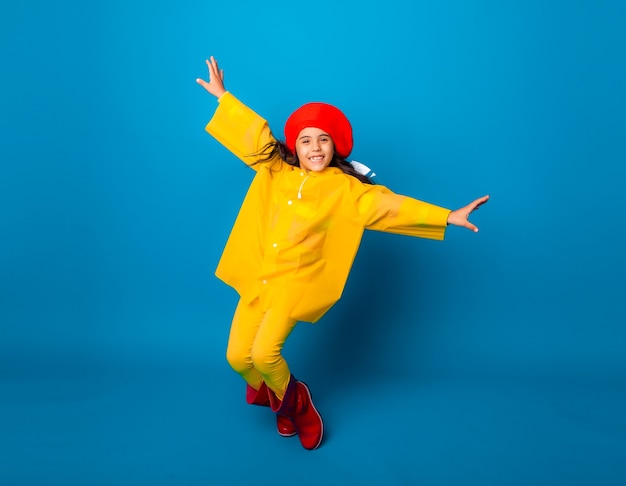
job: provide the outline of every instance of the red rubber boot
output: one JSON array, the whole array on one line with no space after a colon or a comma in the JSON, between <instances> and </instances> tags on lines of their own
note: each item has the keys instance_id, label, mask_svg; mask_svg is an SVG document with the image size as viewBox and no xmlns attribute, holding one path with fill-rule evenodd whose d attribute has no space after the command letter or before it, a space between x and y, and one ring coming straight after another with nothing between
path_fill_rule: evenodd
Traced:
<instances>
[{"instance_id":1,"label":"red rubber boot","mask_svg":"<svg viewBox=\"0 0 626 486\"><path fill-rule=\"evenodd\" d=\"M267 386L264 381L258 391L256 390L249 385L247 385L246 394L246 400L248 404L270 407L270 403ZM276 419L277 417L277 429L280 436L289 437L296 435L296 430L292 421L290 418L277 412Z\"/></svg>"},{"instance_id":2,"label":"red rubber boot","mask_svg":"<svg viewBox=\"0 0 626 486\"><path fill-rule=\"evenodd\" d=\"M313 404L311 394L306 384L296 380L292 375L282 402L281 402L272 391L268 389L268 393L271 409L279 414L285 415L291 419L294 425L302 445L305 449L312 450L318 448L322 441L323 435L323 421L319 413Z\"/></svg>"}]
</instances>

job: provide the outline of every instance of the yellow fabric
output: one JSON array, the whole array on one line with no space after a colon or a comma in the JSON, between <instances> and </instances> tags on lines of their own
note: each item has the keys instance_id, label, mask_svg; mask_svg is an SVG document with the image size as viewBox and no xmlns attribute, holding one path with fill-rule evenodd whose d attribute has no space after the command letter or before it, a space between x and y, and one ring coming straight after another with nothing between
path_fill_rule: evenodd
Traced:
<instances>
[{"instance_id":1,"label":"yellow fabric","mask_svg":"<svg viewBox=\"0 0 626 486\"><path fill-rule=\"evenodd\" d=\"M291 373L287 363L281 353L285 341L297 323L295 319L289 317L289 313L283 310L280 305L275 305L270 309L264 311L258 298L251 303L247 304L240 300L231 325L227 351L227 359L232 368L242 376L244 380L254 388L258 390L264 381L281 401L290 379Z\"/></svg>"},{"instance_id":2,"label":"yellow fabric","mask_svg":"<svg viewBox=\"0 0 626 486\"><path fill-rule=\"evenodd\" d=\"M256 172L243 203L216 270L216 276L235 289L247 304L259 296L266 310L277 298L288 303L290 316L300 321L315 322L340 298L364 231L368 229L438 240L443 240L450 210L394 193L384 186L366 184L334 167L329 167L320 172L307 172L287 164L277 156L274 161L252 165L260 159L258 154L267 144L275 140L266 121L228 92L220 98L218 107L205 130Z\"/></svg>"}]
</instances>

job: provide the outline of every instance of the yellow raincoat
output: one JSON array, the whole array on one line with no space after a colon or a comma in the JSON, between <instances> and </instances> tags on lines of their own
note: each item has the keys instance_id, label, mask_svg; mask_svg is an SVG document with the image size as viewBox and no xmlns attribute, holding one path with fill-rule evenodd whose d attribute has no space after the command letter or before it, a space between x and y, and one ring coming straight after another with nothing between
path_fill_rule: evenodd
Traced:
<instances>
[{"instance_id":1,"label":"yellow raincoat","mask_svg":"<svg viewBox=\"0 0 626 486\"><path fill-rule=\"evenodd\" d=\"M384 186L366 184L334 167L328 167L320 172L308 172L285 163L278 157L274 160L253 165L261 157L257 154L274 139L266 121L227 92L220 98L218 107L205 130L256 172L243 203L216 270L216 276L237 291L243 301L248 303L259 297L267 308L277 301L298 321L317 322L341 296L365 229L443 240L450 210L394 193Z\"/></svg>"}]
</instances>

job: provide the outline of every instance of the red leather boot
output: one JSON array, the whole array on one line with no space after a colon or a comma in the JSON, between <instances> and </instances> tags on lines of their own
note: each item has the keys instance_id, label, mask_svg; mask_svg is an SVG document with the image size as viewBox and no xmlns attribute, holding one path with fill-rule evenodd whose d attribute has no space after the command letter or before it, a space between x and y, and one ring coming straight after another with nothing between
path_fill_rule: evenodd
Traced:
<instances>
[{"instance_id":1,"label":"red leather boot","mask_svg":"<svg viewBox=\"0 0 626 486\"><path fill-rule=\"evenodd\" d=\"M264 381L258 391L256 390L248 384L246 391L246 400L248 404L255 405L270 407L270 403L267 386ZM280 436L289 437L296 435L296 430L292 421L290 418L277 412L276 419L277 417L277 429Z\"/></svg>"},{"instance_id":2,"label":"red leather boot","mask_svg":"<svg viewBox=\"0 0 626 486\"><path fill-rule=\"evenodd\" d=\"M281 402L272 391L268 389L268 394L272 410L288 417L292 420L303 447L309 450L316 449L321 444L323 436L323 421L319 413L313 404L311 394L306 384L296 380L292 375L282 402Z\"/></svg>"}]
</instances>

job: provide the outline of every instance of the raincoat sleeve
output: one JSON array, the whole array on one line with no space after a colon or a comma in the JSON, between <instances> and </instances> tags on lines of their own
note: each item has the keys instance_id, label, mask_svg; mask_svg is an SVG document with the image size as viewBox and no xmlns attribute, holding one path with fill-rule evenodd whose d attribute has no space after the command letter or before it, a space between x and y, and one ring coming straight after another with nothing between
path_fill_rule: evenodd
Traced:
<instances>
[{"instance_id":1,"label":"raincoat sleeve","mask_svg":"<svg viewBox=\"0 0 626 486\"><path fill-rule=\"evenodd\" d=\"M255 163L262 157L258 154L270 143L275 141L266 120L245 105L228 91L218 99L219 104L212 118L204 129L225 147L246 164L257 170Z\"/></svg>"},{"instance_id":2,"label":"raincoat sleeve","mask_svg":"<svg viewBox=\"0 0 626 486\"><path fill-rule=\"evenodd\" d=\"M450 210L406 196L396 194L384 186L378 185L371 185L358 197L357 202L358 211L366 229L438 240L443 240L447 226L447 220Z\"/></svg>"}]
</instances>

